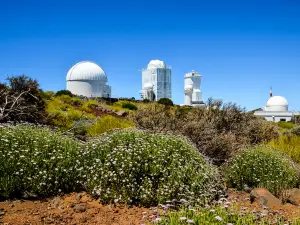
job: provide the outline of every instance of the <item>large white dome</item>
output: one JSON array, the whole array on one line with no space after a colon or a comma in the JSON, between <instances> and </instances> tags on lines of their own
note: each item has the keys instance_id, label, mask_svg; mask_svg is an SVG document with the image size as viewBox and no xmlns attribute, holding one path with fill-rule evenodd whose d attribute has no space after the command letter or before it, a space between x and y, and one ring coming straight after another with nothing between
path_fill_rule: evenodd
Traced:
<instances>
[{"instance_id":1,"label":"large white dome","mask_svg":"<svg viewBox=\"0 0 300 225\"><path fill-rule=\"evenodd\" d=\"M162 68L166 68L166 66L164 62L159 60L151 60L149 64L148 65L147 69L153 69Z\"/></svg>"},{"instance_id":2,"label":"large white dome","mask_svg":"<svg viewBox=\"0 0 300 225\"><path fill-rule=\"evenodd\" d=\"M288 102L284 97L280 96L274 96L270 98L267 102L266 107L266 111L288 111Z\"/></svg>"},{"instance_id":3,"label":"large white dome","mask_svg":"<svg viewBox=\"0 0 300 225\"><path fill-rule=\"evenodd\" d=\"M80 81L87 80L96 80L103 81L107 82L107 77L104 71L100 66L93 62L89 61L82 61L73 66L68 72L67 75L66 80L69 81L82 80Z\"/></svg>"}]
</instances>

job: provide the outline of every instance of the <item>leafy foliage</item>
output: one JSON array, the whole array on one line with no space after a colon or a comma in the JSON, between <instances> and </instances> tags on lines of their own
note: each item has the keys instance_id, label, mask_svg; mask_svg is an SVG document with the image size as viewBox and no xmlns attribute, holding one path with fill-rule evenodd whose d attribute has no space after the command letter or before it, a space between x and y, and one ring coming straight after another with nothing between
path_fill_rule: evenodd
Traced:
<instances>
[{"instance_id":1,"label":"leafy foliage","mask_svg":"<svg viewBox=\"0 0 300 225\"><path fill-rule=\"evenodd\" d=\"M216 198L222 191L222 185L219 183L217 170L207 163L194 147L190 145L184 140L178 137L168 135L152 134L146 132L126 131L119 131L105 136L95 143L89 145L89 158L94 158L95 162L88 172L88 181L87 186L94 194L99 195L103 202L113 201L123 203L147 205L151 205L173 199L186 199L192 204L204 204Z\"/></svg>"},{"instance_id":2,"label":"leafy foliage","mask_svg":"<svg viewBox=\"0 0 300 225\"><path fill-rule=\"evenodd\" d=\"M294 162L299 163L300 163L300 138L299 136L289 135L283 135L275 139L274 139L267 143L267 145L279 150L280 150L285 154L289 156Z\"/></svg>"},{"instance_id":3,"label":"leafy foliage","mask_svg":"<svg viewBox=\"0 0 300 225\"><path fill-rule=\"evenodd\" d=\"M26 76L22 75L23 76L16 76L8 77L8 85L1 84L0 91L0 122L13 121L39 122L43 122L46 114L45 109L45 102L43 98L43 92L39 89L39 85L37 81Z\"/></svg>"},{"instance_id":4,"label":"leafy foliage","mask_svg":"<svg viewBox=\"0 0 300 225\"><path fill-rule=\"evenodd\" d=\"M211 99L207 103L207 108L174 107L169 108L159 104L145 104L135 113L131 115L132 120L136 123L137 127L156 132L171 132L183 135L189 138L196 145L200 152L209 157L215 164L220 164L231 158L241 147L252 144L257 144L278 137L279 133L277 126L257 118L253 115L245 112L246 111L235 104L230 103L224 104L220 101L215 101Z\"/></svg>"},{"instance_id":5,"label":"leafy foliage","mask_svg":"<svg viewBox=\"0 0 300 225\"><path fill-rule=\"evenodd\" d=\"M87 135L91 137L94 137L111 130L114 129L121 129L133 127L134 125L133 123L123 118L119 118L108 115L98 119L92 124L87 127Z\"/></svg>"},{"instance_id":6,"label":"leafy foliage","mask_svg":"<svg viewBox=\"0 0 300 225\"><path fill-rule=\"evenodd\" d=\"M173 106L173 101L171 99L167 98L162 98L157 101L159 104L162 104L166 106Z\"/></svg>"},{"instance_id":7,"label":"leafy foliage","mask_svg":"<svg viewBox=\"0 0 300 225\"><path fill-rule=\"evenodd\" d=\"M129 102L127 103L122 104L122 108L128 109L131 110L137 110L138 109L136 105L132 103Z\"/></svg>"},{"instance_id":8,"label":"leafy foliage","mask_svg":"<svg viewBox=\"0 0 300 225\"><path fill-rule=\"evenodd\" d=\"M280 152L270 148L262 147L256 148L251 148L244 151L234 157L227 170L227 181L230 186L237 188L242 190L246 184L249 187L264 187L274 194L279 196L284 189L296 187L297 182L297 171L288 159Z\"/></svg>"},{"instance_id":9,"label":"leafy foliage","mask_svg":"<svg viewBox=\"0 0 300 225\"><path fill-rule=\"evenodd\" d=\"M55 93L56 98L57 97L63 95L67 95L71 97L74 95L68 90L61 90Z\"/></svg>"},{"instance_id":10,"label":"leafy foliage","mask_svg":"<svg viewBox=\"0 0 300 225\"><path fill-rule=\"evenodd\" d=\"M0 126L0 198L10 198L19 197L26 192L40 196L46 196L63 192L68 192L73 191L80 187L82 173L80 169L84 161L82 147L79 143L70 138L61 136L59 132L53 132L45 127L38 127L25 125L11 126Z\"/></svg>"}]
</instances>

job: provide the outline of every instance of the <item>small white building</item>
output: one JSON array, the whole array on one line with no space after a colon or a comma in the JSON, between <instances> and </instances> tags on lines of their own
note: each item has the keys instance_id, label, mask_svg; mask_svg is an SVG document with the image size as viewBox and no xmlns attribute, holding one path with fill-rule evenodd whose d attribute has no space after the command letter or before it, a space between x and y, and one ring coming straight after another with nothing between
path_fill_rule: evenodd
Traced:
<instances>
[{"instance_id":1,"label":"small white building","mask_svg":"<svg viewBox=\"0 0 300 225\"><path fill-rule=\"evenodd\" d=\"M101 67L95 63L90 61L82 61L73 66L68 72L66 78L67 88L72 94L79 95L87 97L98 97L111 98L111 87L107 85L107 75Z\"/></svg>"},{"instance_id":2,"label":"small white building","mask_svg":"<svg viewBox=\"0 0 300 225\"><path fill-rule=\"evenodd\" d=\"M147 69L143 69L142 72L142 89L140 92L142 100L143 99L147 99L151 101L157 101L162 98L167 98L172 99L171 92L171 69L166 67L166 65L163 61L157 60L151 60L147 67Z\"/></svg>"},{"instance_id":3,"label":"small white building","mask_svg":"<svg viewBox=\"0 0 300 225\"><path fill-rule=\"evenodd\" d=\"M285 121L287 122L292 120L293 117L299 113L291 112L293 111L288 111L288 106L289 106L288 102L284 97L280 96L273 96L272 91L270 93L270 97L266 104L267 105L260 110L262 111L255 111L254 115L265 118L265 120L274 122Z\"/></svg>"},{"instance_id":4,"label":"small white building","mask_svg":"<svg viewBox=\"0 0 300 225\"><path fill-rule=\"evenodd\" d=\"M202 100L202 93L200 89L201 81L201 77L200 73L196 72L193 70L192 72L185 74L184 79L184 103L185 105L194 106L203 106L204 104L204 102Z\"/></svg>"}]
</instances>

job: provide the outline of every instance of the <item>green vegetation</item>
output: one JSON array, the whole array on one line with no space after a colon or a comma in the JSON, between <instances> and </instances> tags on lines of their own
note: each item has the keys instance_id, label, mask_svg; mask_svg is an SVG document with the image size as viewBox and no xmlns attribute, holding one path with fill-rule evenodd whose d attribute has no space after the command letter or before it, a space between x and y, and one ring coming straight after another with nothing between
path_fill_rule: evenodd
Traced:
<instances>
[{"instance_id":1,"label":"green vegetation","mask_svg":"<svg viewBox=\"0 0 300 225\"><path fill-rule=\"evenodd\" d=\"M227 176L227 181L230 186L236 188L240 190L244 189L245 185L249 187L264 187L277 196L280 196L281 192L285 189L296 187L298 182L296 169L291 165L291 161L288 160L282 153L271 148L260 147L248 149L235 156L229 166L226 172Z\"/></svg>"},{"instance_id":2,"label":"green vegetation","mask_svg":"<svg viewBox=\"0 0 300 225\"><path fill-rule=\"evenodd\" d=\"M171 100L168 98L162 98L157 101L160 105L161 104L167 106L173 106L174 105L172 100Z\"/></svg>"},{"instance_id":3,"label":"green vegetation","mask_svg":"<svg viewBox=\"0 0 300 225\"><path fill-rule=\"evenodd\" d=\"M263 225L272 224L283 225L288 224L284 219L279 217L271 219L263 218L262 216L251 213L244 213L242 214L236 211L232 210L225 209L224 207L219 206L214 208L210 208L188 209L183 209L179 211L172 211L168 213L164 217L154 219L155 223L161 225L176 225L180 224L183 225L187 224L204 225L218 225L223 224L232 225L230 224L239 225ZM292 224L297 225L295 224L300 224L300 220L295 220Z\"/></svg>"},{"instance_id":4,"label":"green vegetation","mask_svg":"<svg viewBox=\"0 0 300 225\"><path fill-rule=\"evenodd\" d=\"M288 130L293 128L297 126L295 124L290 122L285 122L281 121L277 123L278 126L284 130Z\"/></svg>"},{"instance_id":5,"label":"green vegetation","mask_svg":"<svg viewBox=\"0 0 300 225\"><path fill-rule=\"evenodd\" d=\"M83 120L91 120L95 118L95 115L88 113L89 109L87 105L90 103L88 102L85 104L78 99L77 98L73 98L67 95L61 95L61 96L53 98L49 101L47 102L48 122L53 125L59 127L63 129L68 129L72 127L76 121Z\"/></svg>"},{"instance_id":6,"label":"green vegetation","mask_svg":"<svg viewBox=\"0 0 300 225\"><path fill-rule=\"evenodd\" d=\"M134 127L134 124L128 120L124 118L119 118L108 115L107 115L96 120L94 123L87 127L87 135L91 137L94 137L113 129L122 129L127 128Z\"/></svg>"},{"instance_id":7,"label":"green vegetation","mask_svg":"<svg viewBox=\"0 0 300 225\"><path fill-rule=\"evenodd\" d=\"M244 146L257 144L271 140L279 135L278 127L274 124L262 120L252 115L245 112L246 111L235 104L230 103L224 104L221 102L210 99L207 103L207 108L172 107L166 107L160 104L144 104L139 106L139 110L130 116L138 128L150 130L154 132L170 132L182 135L188 137L197 147L200 152L210 158L215 164L219 165L227 161L238 152Z\"/></svg>"},{"instance_id":8,"label":"green vegetation","mask_svg":"<svg viewBox=\"0 0 300 225\"><path fill-rule=\"evenodd\" d=\"M68 137L64 137L58 132L54 132L45 127L40 127L24 125L16 126L0 126L0 198L11 198L20 197L26 192L32 195L47 196L60 193L73 191L80 187L81 182L80 177L82 172L80 169L86 159L83 154L81 145L76 141Z\"/></svg>"},{"instance_id":9,"label":"green vegetation","mask_svg":"<svg viewBox=\"0 0 300 225\"><path fill-rule=\"evenodd\" d=\"M217 197L222 191L222 186L220 182L217 170L205 161L203 157L186 141L176 136L156 134L151 134L147 132L127 131L121 131L106 135L94 143L89 144L89 158L94 158L95 163L87 172L88 180L87 187L95 194L99 195L103 202L115 201L120 203L139 204L149 206L159 203L162 203L172 199L185 199L192 204L204 205Z\"/></svg>"},{"instance_id":10,"label":"green vegetation","mask_svg":"<svg viewBox=\"0 0 300 225\"><path fill-rule=\"evenodd\" d=\"M67 90L61 90L55 93L56 98L57 97L63 95L67 95L71 97L74 95L69 91Z\"/></svg>"},{"instance_id":11,"label":"green vegetation","mask_svg":"<svg viewBox=\"0 0 300 225\"><path fill-rule=\"evenodd\" d=\"M284 154L289 156L294 162L299 163L300 163L300 136L290 135L283 135L275 139L274 139L267 143L267 145L273 147L273 148L281 150Z\"/></svg>"}]
</instances>

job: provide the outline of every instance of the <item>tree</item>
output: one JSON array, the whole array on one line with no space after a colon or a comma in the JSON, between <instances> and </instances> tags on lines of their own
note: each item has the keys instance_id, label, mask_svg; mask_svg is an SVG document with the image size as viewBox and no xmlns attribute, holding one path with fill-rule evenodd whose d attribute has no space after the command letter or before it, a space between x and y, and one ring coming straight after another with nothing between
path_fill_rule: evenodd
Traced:
<instances>
[{"instance_id":1,"label":"tree","mask_svg":"<svg viewBox=\"0 0 300 225\"><path fill-rule=\"evenodd\" d=\"M157 101L159 102L157 103L162 104L166 106L173 106L173 104L172 100L171 100L168 98L162 98Z\"/></svg>"},{"instance_id":2,"label":"tree","mask_svg":"<svg viewBox=\"0 0 300 225\"><path fill-rule=\"evenodd\" d=\"M73 97L73 94L68 90L61 90L57 92L56 92L55 96L57 97L58 96L65 95L69 95L67 96Z\"/></svg>"},{"instance_id":3,"label":"tree","mask_svg":"<svg viewBox=\"0 0 300 225\"><path fill-rule=\"evenodd\" d=\"M13 121L39 122L42 122L45 116L45 108L46 104L42 96L42 92L39 88L39 85L37 81L23 75L15 77L16 76L8 77L8 85L2 84L0 86L0 122Z\"/></svg>"}]
</instances>

